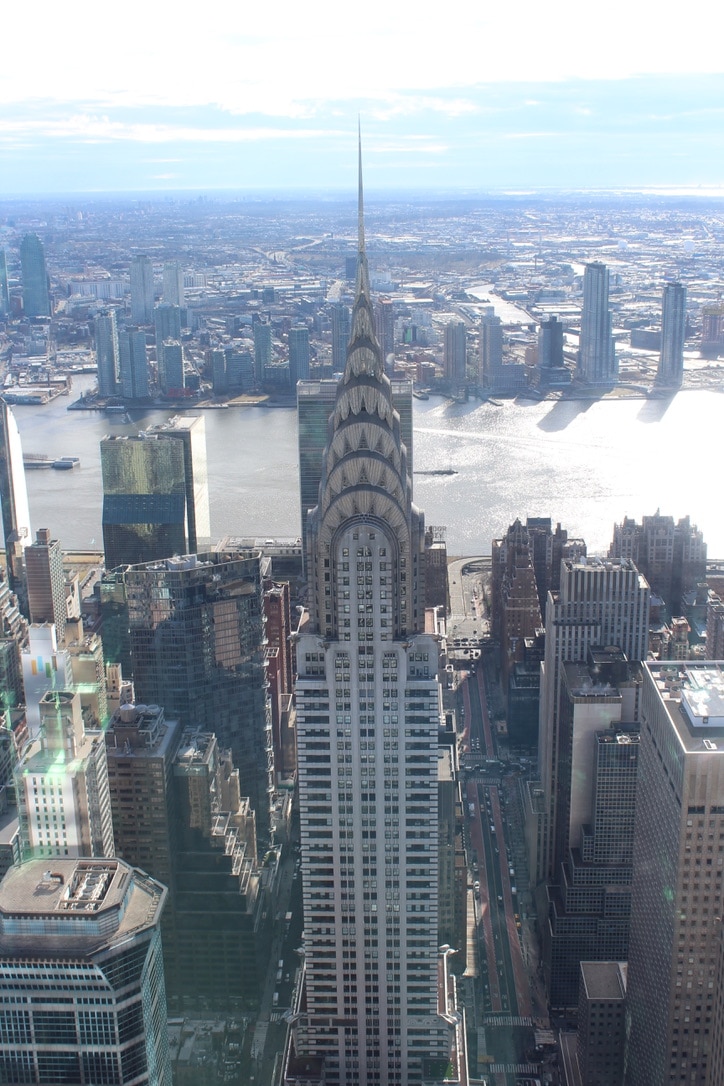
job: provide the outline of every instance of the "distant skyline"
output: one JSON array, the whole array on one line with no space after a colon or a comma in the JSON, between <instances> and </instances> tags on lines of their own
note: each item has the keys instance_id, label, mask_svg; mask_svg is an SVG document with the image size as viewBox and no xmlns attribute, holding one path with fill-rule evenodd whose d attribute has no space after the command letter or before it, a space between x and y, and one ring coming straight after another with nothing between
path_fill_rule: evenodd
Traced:
<instances>
[{"instance_id":1,"label":"distant skyline","mask_svg":"<svg viewBox=\"0 0 724 1086\"><path fill-rule=\"evenodd\" d=\"M207 23L197 5L129 2L111 13L71 14L47 0L39 0L32 27L16 5L3 14L5 48L0 75L0 196L78 192L247 189L348 190L354 185L356 123L361 115L368 188L456 190L623 188L721 189L724 172L724 63L717 35L709 32L711 5L695 0L674 19L652 17L650 9L616 0L602 9L583 9L571 0L555 0L543 10L527 0L512 9L449 5L429 18L412 0L371 0L357 8L319 0L303 6L282 0L271 9L217 2Z\"/></svg>"}]
</instances>

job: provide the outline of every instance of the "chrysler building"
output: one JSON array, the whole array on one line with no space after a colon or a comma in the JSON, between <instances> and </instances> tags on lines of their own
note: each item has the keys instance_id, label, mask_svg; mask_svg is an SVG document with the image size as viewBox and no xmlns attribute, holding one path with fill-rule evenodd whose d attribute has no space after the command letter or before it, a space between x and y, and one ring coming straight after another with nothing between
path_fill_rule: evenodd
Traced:
<instances>
[{"instance_id":1,"label":"chrysler building","mask_svg":"<svg viewBox=\"0 0 724 1086\"><path fill-rule=\"evenodd\" d=\"M406 1086L436 1077L434 1069L450 1055L455 1015L447 1012L445 954L438 949L438 734L441 721L437 641L424 632L424 514L413 504L407 454L375 330L364 236L361 169L360 165L358 277L345 367L330 420L317 506L310 512L308 526L309 626L298 642L298 762L304 914L304 992L292 1025L295 1057L329 1086Z\"/></svg>"}]
</instances>

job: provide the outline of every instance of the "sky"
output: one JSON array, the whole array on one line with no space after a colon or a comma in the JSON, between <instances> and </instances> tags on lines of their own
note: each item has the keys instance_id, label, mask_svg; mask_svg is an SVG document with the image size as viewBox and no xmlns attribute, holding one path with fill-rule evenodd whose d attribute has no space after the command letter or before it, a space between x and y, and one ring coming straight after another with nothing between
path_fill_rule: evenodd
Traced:
<instances>
[{"instance_id":1,"label":"sky","mask_svg":"<svg viewBox=\"0 0 724 1086\"><path fill-rule=\"evenodd\" d=\"M721 48L722 19L711 0L692 0L671 19L640 0L607 0L606 5L567 0L490 5L453 0L433 6L418 0L366 0L362 3L286 0L265 4L223 0L207 5L179 0L125 0L121 5L66 6L54 0L37 0L30 8L10 3L3 12L3 59L0 68L0 196L77 192L212 190L347 190L354 185L357 118L362 122L366 188L476 191L599 188L724 189L724 52Z\"/></svg>"}]
</instances>

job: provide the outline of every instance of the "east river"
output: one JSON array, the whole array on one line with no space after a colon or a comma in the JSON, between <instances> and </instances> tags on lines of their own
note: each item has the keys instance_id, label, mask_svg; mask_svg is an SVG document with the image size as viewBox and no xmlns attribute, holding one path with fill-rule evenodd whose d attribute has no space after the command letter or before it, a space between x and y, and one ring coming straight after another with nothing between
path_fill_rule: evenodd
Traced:
<instances>
[{"instance_id":1,"label":"east river","mask_svg":"<svg viewBox=\"0 0 724 1086\"><path fill-rule=\"evenodd\" d=\"M457 405L435 397L414 403L414 495L429 524L446 526L449 555L489 554L493 537L502 534L515 517L548 516L588 542L589 554L607 550L615 521L660 511L678 518L687 514L703 531L711 558L724 558L724 502L722 498L722 468L724 441L724 396L714 392L682 392L670 400L545 401L504 401L501 407L476 401ZM205 411L212 536L298 536L300 529L296 411L291 409L246 406ZM38 527L48 527L66 550L102 548L101 512L102 500L99 441L106 434L131 434L174 413L167 411L133 412L128 419L66 409L94 379L88 375L74 380L72 393L43 406L14 406L25 453L80 457L80 470L35 469L26 471L33 534ZM424 474L451 470L454 474Z\"/></svg>"}]
</instances>

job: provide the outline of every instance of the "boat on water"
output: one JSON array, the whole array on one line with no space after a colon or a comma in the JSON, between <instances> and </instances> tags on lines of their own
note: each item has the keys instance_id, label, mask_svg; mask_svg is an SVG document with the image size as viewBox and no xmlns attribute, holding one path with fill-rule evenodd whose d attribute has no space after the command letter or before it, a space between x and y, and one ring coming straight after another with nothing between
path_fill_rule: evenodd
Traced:
<instances>
[{"instance_id":1,"label":"boat on water","mask_svg":"<svg viewBox=\"0 0 724 1086\"><path fill-rule=\"evenodd\" d=\"M27 453L23 455L23 465L27 469L53 468L57 470L71 470L80 467L80 458L73 456L65 456L57 458L46 455L48 454Z\"/></svg>"},{"instance_id":2,"label":"boat on water","mask_svg":"<svg viewBox=\"0 0 724 1086\"><path fill-rule=\"evenodd\" d=\"M429 393L423 390L413 390L413 396L417 399L423 401L429 400Z\"/></svg>"},{"instance_id":3,"label":"boat on water","mask_svg":"<svg viewBox=\"0 0 724 1086\"><path fill-rule=\"evenodd\" d=\"M458 474L457 470L450 468L445 469L434 469L414 471L414 475L441 476L449 476Z\"/></svg>"},{"instance_id":4,"label":"boat on water","mask_svg":"<svg viewBox=\"0 0 724 1086\"><path fill-rule=\"evenodd\" d=\"M499 400L492 398L488 398L487 402L494 406L499 407L503 407L503 402Z\"/></svg>"}]
</instances>

